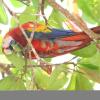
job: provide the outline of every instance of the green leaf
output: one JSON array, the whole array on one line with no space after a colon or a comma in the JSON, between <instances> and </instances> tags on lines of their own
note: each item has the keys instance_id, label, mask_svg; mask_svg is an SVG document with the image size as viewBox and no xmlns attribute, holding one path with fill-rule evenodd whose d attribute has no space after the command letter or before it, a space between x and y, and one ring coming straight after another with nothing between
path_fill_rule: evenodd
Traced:
<instances>
[{"instance_id":1,"label":"green leaf","mask_svg":"<svg viewBox=\"0 0 100 100\"><path fill-rule=\"evenodd\" d=\"M74 72L71 77L69 84L67 88L67 90L75 90L76 88L76 78L77 74L78 73Z\"/></svg>"},{"instance_id":2,"label":"green leaf","mask_svg":"<svg viewBox=\"0 0 100 100\"><path fill-rule=\"evenodd\" d=\"M49 80L49 77L42 69L38 68L34 68L35 81L38 85L39 88L43 89L47 89Z\"/></svg>"},{"instance_id":3,"label":"green leaf","mask_svg":"<svg viewBox=\"0 0 100 100\"><path fill-rule=\"evenodd\" d=\"M8 22L8 18L4 8L4 6L1 2L0 4L0 23L7 24Z\"/></svg>"},{"instance_id":4,"label":"green leaf","mask_svg":"<svg viewBox=\"0 0 100 100\"><path fill-rule=\"evenodd\" d=\"M4 78L5 79L0 80L0 90L26 90L24 84L22 80L17 78L13 76L8 76Z\"/></svg>"},{"instance_id":5,"label":"green leaf","mask_svg":"<svg viewBox=\"0 0 100 100\"><path fill-rule=\"evenodd\" d=\"M2 37L0 33L0 55L2 52Z\"/></svg>"},{"instance_id":6,"label":"green leaf","mask_svg":"<svg viewBox=\"0 0 100 100\"><path fill-rule=\"evenodd\" d=\"M53 71L51 75L51 80L55 80L61 72L63 72L67 71L67 67L66 64L62 64L61 66L57 66Z\"/></svg>"},{"instance_id":7,"label":"green leaf","mask_svg":"<svg viewBox=\"0 0 100 100\"><path fill-rule=\"evenodd\" d=\"M79 61L78 64L82 66L82 67L86 67L92 69L100 70L100 52L98 51L95 55L89 58L85 58Z\"/></svg>"},{"instance_id":8,"label":"green leaf","mask_svg":"<svg viewBox=\"0 0 100 100\"><path fill-rule=\"evenodd\" d=\"M95 55L89 58L85 58L80 60L78 63L79 69L83 71L87 76L90 76L88 77L92 80L100 83L100 52L97 52Z\"/></svg>"},{"instance_id":9,"label":"green leaf","mask_svg":"<svg viewBox=\"0 0 100 100\"><path fill-rule=\"evenodd\" d=\"M99 65L92 64L90 60L90 57L89 59L85 58L81 60L77 63L81 66L79 67L84 67L95 70L99 70Z\"/></svg>"},{"instance_id":10,"label":"green leaf","mask_svg":"<svg viewBox=\"0 0 100 100\"><path fill-rule=\"evenodd\" d=\"M54 70L50 76L48 76L48 74L44 72L44 71L39 68L35 68L35 81L37 84L39 88L47 90L57 90L62 88L67 81L68 80L64 72L62 72L66 70L66 69L64 65L61 67L60 65L59 69L57 66L57 69Z\"/></svg>"},{"instance_id":11,"label":"green leaf","mask_svg":"<svg viewBox=\"0 0 100 100\"><path fill-rule=\"evenodd\" d=\"M11 28L14 28L18 26L18 24L16 22L15 17L12 17L10 21Z\"/></svg>"},{"instance_id":12,"label":"green leaf","mask_svg":"<svg viewBox=\"0 0 100 100\"><path fill-rule=\"evenodd\" d=\"M48 88L46 89L51 90L57 90L63 88L64 84L67 82L68 78L67 78L65 73L63 72L67 71L67 69L66 65L62 64L64 65L59 66L56 68L54 70L51 75L49 79L48 86Z\"/></svg>"},{"instance_id":13,"label":"green leaf","mask_svg":"<svg viewBox=\"0 0 100 100\"><path fill-rule=\"evenodd\" d=\"M39 0L32 0L33 5L33 9L35 9L35 12L38 12L39 8L39 3L40 5Z\"/></svg>"},{"instance_id":14,"label":"green leaf","mask_svg":"<svg viewBox=\"0 0 100 100\"><path fill-rule=\"evenodd\" d=\"M27 22L36 20L36 16L34 15L35 13L35 11L32 6L28 6L30 7L27 7L25 11L19 16L19 20L20 24L26 23Z\"/></svg>"},{"instance_id":15,"label":"green leaf","mask_svg":"<svg viewBox=\"0 0 100 100\"><path fill-rule=\"evenodd\" d=\"M0 63L8 64L12 64L11 63L3 53L1 53L0 56Z\"/></svg>"},{"instance_id":16,"label":"green leaf","mask_svg":"<svg viewBox=\"0 0 100 100\"><path fill-rule=\"evenodd\" d=\"M96 44L94 43L92 43L92 44L86 47L76 51L75 51L71 53L77 56L84 57L91 57L96 54L97 50L96 48Z\"/></svg>"},{"instance_id":17,"label":"green leaf","mask_svg":"<svg viewBox=\"0 0 100 100\"><path fill-rule=\"evenodd\" d=\"M96 82L100 83L100 70L92 69L88 68L88 66L86 67L80 67L80 70L84 73L85 73L86 76L95 82Z\"/></svg>"},{"instance_id":18,"label":"green leaf","mask_svg":"<svg viewBox=\"0 0 100 100\"><path fill-rule=\"evenodd\" d=\"M18 8L24 6L24 4L20 2L22 0L10 0L10 1L14 7Z\"/></svg>"},{"instance_id":19,"label":"green leaf","mask_svg":"<svg viewBox=\"0 0 100 100\"><path fill-rule=\"evenodd\" d=\"M83 13L83 18L87 19L85 20L91 23L95 23L93 22L98 23L100 24L100 18L99 20L100 12L99 14L100 6L100 0L87 0L89 1L85 0L78 0L78 5L82 11ZM85 4L85 5L84 6L84 4Z\"/></svg>"},{"instance_id":20,"label":"green leaf","mask_svg":"<svg viewBox=\"0 0 100 100\"><path fill-rule=\"evenodd\" d=\"M82 61L80 65L82 66L80 67L85 67L89 68L93 70L99 70L99 66L94 65L90 63L88 63L90 62L86 60L85 62L85 59L83 63Z\"/></svg>"},{"instance_id":21,"label":"green leaf","mask_svg":"<svg viewBox=\"0 0 100 100\"><path fill-rule=\"evenodd\" d=\"M20 69L24 68L22 67L25 66L25 59L21 56L23 55L19 55L17 54L13 53L9 55L6 55L7 59L16 67Z\"/></svg>"},{"instance_id":22,"label":"green leaf","mask_svg":"<svg viewBox=\"0 0 100 100\"><path fill-rule=\"evenodd\" d=\"M97 22L92 18L90 17L92 16L86 16L84 13L82 16L83 19L92 24L96 24Z\"/></svg>"},{"instance_id":23,"label":"green leaf","mask_svg":"<svg viewBox=\"0 0 100 100\"><path fill-rule=\"evenodd\" d=\"M65 72L64 74L63 72L59 74L57 78L58 79L53 80L51 77L48 83L49 84L47 88L47 90L57 90L63 88L63 87L67 81L68 79L65 74Z\"/></svg>"},{"instance_id":24,"label":"green leaf","mask_svg":"<svg viewBox=\"0 0 100 100\"><path fill-rule=\"evenodd\" d=\"M94 65L99 66L99 70L100 68L100 52L98 51L94 56L89 59L90 63Z\"/></svg>"},{"instance_id":25,"label":"green leaf","mask_svg":"<svg viewBox=\"0 0 100 100\"><path fill-rule=\"evenodd\" d=\"M66 17L61 13L57 10L54 9L51 14L48 20L48 23L53 27L59 28L63 28L62 22L63 23L65 21Z\"/></svg>"},{"instance_id":26,"label":"green leaf","mask_svg":"<svg viewBox=\"0 0 100 100\"><path fill-rule=\"evenodd\" d=\"M45 58L43 59L47 62L51 62L52 58Z\"/></svg>"},{"instance_id":27,"label":"green leaf","mask_svg":"<svg viewBox=\"0 0 100 100\"><path fill-rule=\"evenodd\" d=\"M79 73L74 72L71 77L70 83L69 84L67 88L67 90L92 90L93 88L93 83L91 82L90 81L87 77Z\"/></svg>"},{"instance_id":28,"label":"green leaf","mask_svg":"<svg viewBox=\"0 0 100 100\"><path fill-rule=\"evenodd\" d=\"M93 85L88 78L81 74L77 73L76 82L76 90L93 90Z\"/></svg>"}]
</instances>

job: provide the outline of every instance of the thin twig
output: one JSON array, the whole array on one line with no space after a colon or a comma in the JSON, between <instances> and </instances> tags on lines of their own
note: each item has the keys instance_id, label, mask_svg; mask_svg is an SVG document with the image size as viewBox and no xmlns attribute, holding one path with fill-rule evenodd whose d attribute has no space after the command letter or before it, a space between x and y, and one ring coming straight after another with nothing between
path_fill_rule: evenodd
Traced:
<instances>
[{"instance_id":1,"label":"thin twig","mask_svg":"<svg viewBox=\"0 0 100 100\"><path fill-rule=\"evenodd\" d=\"M86 74L81 71L69 68L65 68L68 70L63 72L76 72L81 74L85 74L84 75Z\"/></svg>"},{"instance_id":2,"label":"thin twig","mask_svg":"<svg viewBox=\"0 0 100 100\"><path fill-rule=\"evenodd\" d=\"M42 14L45 21L46 26L48 23L48 21L45 15L44 10L45 0L40 0L41 11L41 15Z\"/></svg>"},{"instance_id":3,"label":"thin twig","mask_svg":"<svg viewBox=\"0 0 100 100\"><path fill-rule=\"evenodd\" d=\"M28 2L29 4L30 2L30 0L27 0L27 2L25 2L22 0L16 0L26 5L27 6L29 6Z\"/></svg>"},{"instance_id":4,"label":"thin twig","mask_svg":"<svg viewBox=\"0 0 100 100\"><path fill-rule=\"evenodd\" d=\"M2 1L5 8L9 11L10 15L14 15L19 14L21 13L16 13L12 11L4 1Z\"/></svg>"},{"instance_id":5,"label":"thin twig","mask_svg":"<svg viewBox=\"0 0 100 100\"><path fill-rule=\"evenodd\" d=\"M30 39L27 37L26 33L20 24L19 27L26 39L33 52L38 61L41 59L37 53L34 47L31 43Z\"/></svg>"}]
</instances>

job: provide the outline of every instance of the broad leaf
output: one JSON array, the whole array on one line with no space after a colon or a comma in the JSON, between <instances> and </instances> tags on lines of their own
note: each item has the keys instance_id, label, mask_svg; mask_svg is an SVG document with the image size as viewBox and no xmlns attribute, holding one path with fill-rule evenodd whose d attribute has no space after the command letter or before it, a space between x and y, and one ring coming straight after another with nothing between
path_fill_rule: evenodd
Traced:
<instances>
[{"instance_id":1,"label":"broad leaf","mask_svg":"<svg viewBox=\"0 0 100 100\"><path fill-rule=\"evenodd\" d=\"M52 58L45 58L43 59L47 62L51 62Z\"/></svg>"},{"instance_id":2,"label":"broad leaf","mask_svg":"<svg viewBox=\"0 0 100 100\"><path fill-rule=\"evenodd\" d=\"M12 64L11 63L3 53L1 53L0 56L0 63L8 64Z\"/></svg>"},{"instance_id":3,"label":"broad leaf","mask_svg":"<svg viewBox=\"0 0 100 100\"><path fill-rule=\"evenodd\" d=\"M39 0L32 0L33 5L33 9L35 9L35 12L38 12L39 8Z\"/></svg>"},{"instance_id":4,"label":"broad leaf","mask_svg":"<svg viewBox=\"0 0 100 100\"><path fill-rule=\"evenodd\" d=\"M69 84L67 88L67 90L75 90L76 88L76 78L77 74L78 73L74 72L73 73L70 80Z\"/></svg>"},{"instance_id":5,"label":"broad leaf","mask_svg":"<svg viewBox=\"0 0 100 100\"><path fill-rule=\"evenodd\" d=\"M19 55L17 54L13 53L9 55L6 55L7 59L16 67L20 69L24 68L22 67L25 66L25 59L21 56L23 55Z\"/></svg>"},{"instance_id":6,"label":"broad leaf","mask_svg":"<svg viewBox=\"0 0 100 100\"><path fill-rule=\"evenodd\" d=\"M14 7L18 8L24 6L24 4L20 2L22 2L22 0L10 0L10 1Z\"/></svg>"},{"instance_id":7,"label":"broad leaf","mask_svg":"<svg viewBox=\"0 0 100 100\"><path fill-rule=\"evenodd\" d=\"M60 66L57 66L52 73L49 80L48 84L48 88L46 89L51 90L55 90L63 88L64 84L68 81L68 78L67 78L65 73L63 73L67 71L67 68L65 64L64 64Z\"/></svg>"},{"instance_id":8,"label":"broad leaf","mask_svg":"<svg viewBox=\"0 0 100 100\"><path fill-rule=\"evenodd\" d=\"M34 15L35 13L35 11L32 6L28 6L30 7L27 7L25 11L19 16L19 20L20 24L21 24L31 21L35 21L36 19L36 15Z\"/></svg>"},{"instance_id":9,"label":"broad leaf","mask_svg":"<svg viewBox=\"0 0 100 100\"><path fill-rule=\"evenodd\" d=\"M100 83L100 52L97 52L93 57L81 59L78 63L79 69L83 71L87 76L89 76L90 79Z\"/></svg>"},{"instance_id":10,"label":"broad leaf","mask_svg":"<svg viewBox=\"0 0 100 100\"><path fill-rule=\"evenodd\" d=\"M0 80L0 90L26 90L24 84L22 80L17 78L13 76L10 76L6 77L4 79Z\"/></svg>"},{"instance_id":11,"label":"broad leaf","mask_svg":"<svg viewBox=\"0 0 100 100\"><path fill-rule=\"evenodd\" d=\"M84 73L85 73L86 76L95 82L96 82L100 83L100 70L91 69L89 68L81 67L80 70L81 71ZM88 66L87 65L87 67L88 67Z\"/></svg>"},{"instance_id":12,"label":"broad leaf","mask_svg":"<svg viewBox=\"0 0 100 100\"><path fill-rule=\"evenodd\" d=\"M83 13L83 18L85 18L88 22L93 23L95 22L96 23L100 24L100 18L99 20L100 12L99 14L100 8L100 0L78 0L78 4Z\"/></svg>"},{"instance_id":13,"label":"broad leaf","mask_svg":"<svg viewBox=\"0 0 100 100\"><path fill-rule=\"evenodd\" d=\"M34 70L35 74L34 72L35 76L35 81L37 85L38 83L38 87L42 89L46 89L48 87L49 77L43 70L39 68L35 68Z\"/></svg>"},{"instance_id":14,"label":"broad leaf","mask_svg":"<svg viewBox=\"0 0 100 100\"><path fill-rule=\"evenodd\" d=\"M76 90L92 90L93 89L93 85L88 78L81 74L77 73L76 82Z\"/></svg>"},{"instance_id":15,"label":"broad leaf","mask_svg":"<svg viewBox=\"0 0 100 100\"><path fill-rule=\"evenodd\" d=\"M50 76L40 69L36 68L35 71L35 81L38 85L39 88L47 90L55 90L63 88L64 84L67 82L68 78L67 78L65 73L63 72L66 70L65 66L61 66L63 67L59 66L61 67L55 69Z\"/></svg>"},{"instance_id":16,"label":"broad leaf","mask_svg":"<svg viewBox=\"0 0 100 100\"><path fill-rule=\"evenodd\" d=\"M48 20L48 23L53 27L59 28L63 28L63 27L62 23L64 22L66 18L63 14L58 11L54 9L51 14Z\"/></svg>"},{"instance_id":17,"label":"broad leaf","mask_svg":"<svg viewBox=\"0 0 100 100\"><path fill-rule=\"evenodd\" d=\"M18 26L18 24L16 22L15 17L12 17L10 22L11 26L11 28L14 28Z\"/></svg>"},{"instance_id":18,"label":"broad leaf","mask_svg":"<svg viewBox=\"0 0 100 100\"><path fill-rule=\"evenodd\" d=\"M94 43L92 43L92 44L79 50L73 52L71 53L77 56L84 57L91 57L96 54L97 50L96 48L96 44Z\"/></svg>"},{"instance_id":19,"label":"broad leaf","mask_svg":"<svg viewBox=\"0 0 100 100\"><path fill-rule=\"evenodd\" d=\"M8 18L3 5L1 2L0 7L0 23L7 24L8 22Z\"/></svg>"},{"instance_id":20,"label":"broad leaf","mask_svg":"<svg viewBox=\"0 0 100 100\"><path fill-rule=\"evenodd\" d=\"M85 58L79 61L78 64L84 67L86 67L92 69L100 70L100 52L98 51L95 55L89 58Z\"/></svg>"},{"instance_id":21,"label":"broad leaf","mask_svg":"<svg viewBox=\"0 0 100 100\"><path fill-rule=\"evenodd\" d=\"M0 34L0 55L2 52L2 36Z\"/></svg>"}]
</instances>

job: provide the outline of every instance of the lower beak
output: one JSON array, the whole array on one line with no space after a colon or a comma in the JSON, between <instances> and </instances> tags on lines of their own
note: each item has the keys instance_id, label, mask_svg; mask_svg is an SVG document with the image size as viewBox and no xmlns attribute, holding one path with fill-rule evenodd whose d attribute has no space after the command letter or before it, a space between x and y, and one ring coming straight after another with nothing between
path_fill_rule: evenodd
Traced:
<instances>
[{"instance_id":1,"label":"lower beak","mask_svg":"<svg viewBox=\"0 0 100 100\"><path fill-rule=\"evenodd\" d=\"M13 53L12 52L10 49L5 49L3 48L2 50L5 55L9 55Z\"/></svg>"}]
</instances>

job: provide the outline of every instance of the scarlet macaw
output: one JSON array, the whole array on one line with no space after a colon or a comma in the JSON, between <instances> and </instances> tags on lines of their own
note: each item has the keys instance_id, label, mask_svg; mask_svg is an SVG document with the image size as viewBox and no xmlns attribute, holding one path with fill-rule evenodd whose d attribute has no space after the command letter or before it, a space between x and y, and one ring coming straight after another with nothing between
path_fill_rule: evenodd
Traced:
<instances>
[{"instance_id":1,"label":"scarlet macaw","mask_svg":"<svg viewBox=\"0 0 100 100\"><path fill-rule=\"evenodd\" d=\"M90 39L88 35L83 32L75 32L71 30L65 30L61 29L49 28L46 26L42 24L38 24L37 22L37 24L32 22L27 22L29 23L26 23L22 25L21 25L29 38L31 34L33 29L34 29L34 35L32 39L32 42L31 42L38 54L41 58L49 57L53 57L64 54L77 50L86 46L89 45L92 40ZM27 42L22 32L19 27L17 27L15 28L10 30L5 36L3 40L3 51L5 54L9 54L13 49L12 45L15 41L17 43L22 47L26 47L27 43ZM97 33L99 32L100 34L99 26L97 27L92 28L93 31ZM32 59L36 58L33 52L31 52L31 55Z\"/></svg>"}]
</instances>

